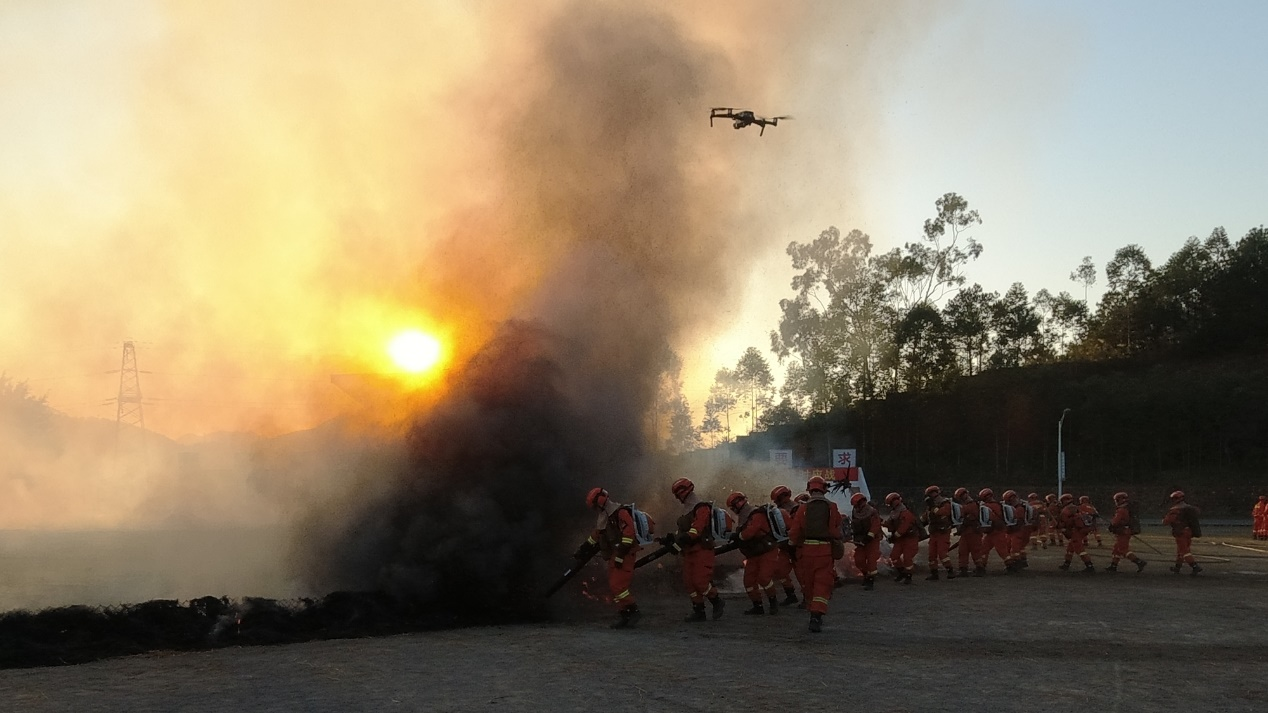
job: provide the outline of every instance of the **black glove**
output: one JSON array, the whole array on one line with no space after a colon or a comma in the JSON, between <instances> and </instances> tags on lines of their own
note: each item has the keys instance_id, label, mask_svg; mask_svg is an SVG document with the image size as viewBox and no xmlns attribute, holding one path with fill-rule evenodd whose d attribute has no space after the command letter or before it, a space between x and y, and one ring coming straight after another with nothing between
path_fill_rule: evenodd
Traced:
<instances>
[{"instance_id":1,"label":"black glove","mask_svg":"<svg viewBox=\"0 0 1268 713\"><path fill-rule=\"evenodd\" d=\"M675 541L675 537L673 533L668 533L658 540L662 546L670 547L674 545Z\"/></svg>"},{"instance_id":2,"label":"black glove","mask_svg":"<svg viewBox=\"0 0 1268 713\"><path fill-rule=\"evenodd\" d=\"M576 552L574 553L573 558L577 560L589 560L597 550L597 546L587 542L586 542L579 546Z\"/></svg>"},{"instance_id":3,"label":"black glove","mask_svg":"<svg viewBox=\"0 0 1268 713\"><path fill-rule=\"evenodd\" d=\"M730 542L738 542L741 540L741 536L739 532L734 532L730 534L729 539Z\"/></svg>"}]
</instances>

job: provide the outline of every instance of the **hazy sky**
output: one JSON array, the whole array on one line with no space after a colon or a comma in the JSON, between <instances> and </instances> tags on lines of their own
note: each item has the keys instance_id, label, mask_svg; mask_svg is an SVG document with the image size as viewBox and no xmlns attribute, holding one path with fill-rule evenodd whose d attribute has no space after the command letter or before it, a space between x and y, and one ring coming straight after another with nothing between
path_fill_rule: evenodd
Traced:
<instances>
[{"instance_id":1,"label":"hazy sky","mask_svg":"<svg viewBox=\"0 0 1268 713\"><path fill-rule=\"evenodd\" d=\"M499 258L453 241L455 217L495 195L497 153L479 139L485 115L512 112L515 87L502 85L532 33L534 11L509 12L500 3L381 3L90 1L9 0L0 5L0 368L72 415L112 417L121 341L136 338L150 427L173 436L243 427L272 431L301 427L340 411L349 398L329 383L330 373L384 370L383 345L395 330L414 325L438 330L467 353L534 273L504 270L496 284L435 273L456 251L475 263ZM1101 269L1117 247L1138 242L1157 264L1187 239L1223 225L1235 239L1263 221L1268 184L1266 3L1259 2L967 2L661 3L688 34L732 68L733 82L699 97L698 152L736 178L734 222L764 233L732 295L700 309L717 315L678 345L685 357L688 395L698 409L716 368L732 365L747 345L766 350L791 273L784 248L831 225L868 232L879 252L915 239L942 193L960 192L984 220L972 233L986 248L967 276L994 291L1020 280L1029 290L1080 291L1067 277L1085 254ZM708 107L723 104L796 117L764 132L707 126ZM545 14L559 2L530 6Z\"/></svg>"}]
</instances>

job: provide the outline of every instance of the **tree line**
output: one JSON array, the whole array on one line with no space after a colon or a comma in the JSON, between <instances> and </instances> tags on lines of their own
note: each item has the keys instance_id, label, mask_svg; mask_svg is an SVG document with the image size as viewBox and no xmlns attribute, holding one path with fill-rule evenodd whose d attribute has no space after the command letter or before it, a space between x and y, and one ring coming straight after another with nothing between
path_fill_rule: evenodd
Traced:
<instances>
[{"instance_id":1,"label":"tree line","mask_svg":"<svg viewBox=\"0 0 1268 713\"><path fill-rule=\"evenodd\" d=\"M686 441L670 442L670 450L731 441L737 429L760 430L902 394L945 394L965 377L1014 368L1047 364L1117 362L1145 363L1263 351L1268 339L1268 233L1261 225L1234 242L1221 227L1204 239L1192 237L1162 265L1156 267L1138 244L1118 248L1104 268L1105 291L1097 305L1089 305L1088 292L1101 276L1089 255L1073 269L1069 278L1083 294L1041 289L1033 295L1018 281L1001 294L969 283L964 271L984 250L970 233L983 220L961 195L949 192L935 202L936 214L925 221L920 239L884 253L874 253L870 237L857 229L843 235L835 226L825 229L812 242L791 242L786 250L797 273L791 281L792 295L780 301L780 320L770 334L770 351L784 371L783 384L776 389L771 364L755 346L747 349L733 368L719 369L705 404L703 420Z\"/></svg>"}]
</instances>

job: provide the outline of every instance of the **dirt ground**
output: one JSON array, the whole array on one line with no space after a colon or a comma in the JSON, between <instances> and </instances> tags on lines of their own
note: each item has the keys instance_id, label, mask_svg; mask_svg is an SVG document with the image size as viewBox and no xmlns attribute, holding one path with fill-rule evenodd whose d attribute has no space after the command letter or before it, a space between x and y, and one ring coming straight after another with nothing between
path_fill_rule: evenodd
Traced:
<instances>
[{"instance_id":1,"label":"dirt ground","mask_svg":"<svg viewBox=\"0 0 1268 713\"><path fill-rule=\"evenodd\" d=\"M559 620L548 624L454 630L413 635L179 654L160 653L65 667L0 671L0 709L16 711L598 711L810 710L825 706L856 711L1268 711L1268 544L1212 527L1194 550L1210 562L1199 578L1169 573L1170 541L1158 530L1145 538L1168 556L1138 549L1151 563L1142 574L1068 574L1055 570L1061 554L1051 549L1032 552L1032 566L1025 575L1004 575L996 562L989 577L901 585L883 579L872 593L851 585L837 590L823 634L808 634L805 612L785 608L776 616L742 616L743 595L728 594L729 610L719 622L684 624L685 597L656 593L643 597L644 621L635 631L608 630L609 609L580 598L566 601ZM1108 549L1091 549L1100 570L1108 561Z\"/></svg>"}]
</instances>

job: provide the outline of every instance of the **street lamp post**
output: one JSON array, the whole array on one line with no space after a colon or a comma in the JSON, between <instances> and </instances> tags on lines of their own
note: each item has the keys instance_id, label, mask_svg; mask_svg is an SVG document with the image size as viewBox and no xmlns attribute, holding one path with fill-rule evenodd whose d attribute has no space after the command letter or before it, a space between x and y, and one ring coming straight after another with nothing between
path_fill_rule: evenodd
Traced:
<instances>
[{"instance_id":1,"label":"street lamp post","mask_svg":"<svg viewBox=\"0 0 1268 713\"><path fill-rule=\"evenodd\" d=\"M1065 408L1058 423L1057 471L1058 495L1059 498L1063 493L1063 484L1065 477L1065 464L1064 453L1062 447L1062 427L1065 416L1070 412L1071 408Z\"/></svg>"}]
</instances>

